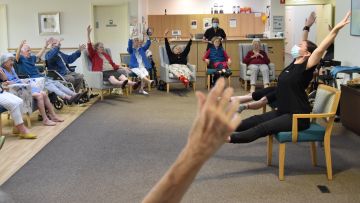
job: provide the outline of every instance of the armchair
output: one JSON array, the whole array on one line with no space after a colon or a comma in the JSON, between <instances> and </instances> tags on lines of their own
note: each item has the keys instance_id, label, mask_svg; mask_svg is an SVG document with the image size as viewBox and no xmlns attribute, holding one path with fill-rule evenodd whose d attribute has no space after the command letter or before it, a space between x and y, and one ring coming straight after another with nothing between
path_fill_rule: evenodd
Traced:
<instances>
[{"instance_id":1,"label":"armchair","mask_svg":"<svg viewBox=\"0 0 360 203\"><path fill-rule=\"evenodd\" d=\"M130 60L130 56L131 57L129 53L120 53L121 65L123 67L129 67ZM128 77L131 78L131 81L135 81L138 77L135 73L131 72ZM148 84L148 90L151 91L151 86L152 85ZM130 95L132 92L132 86L130 86Z\"/></svg>"},{"instance_id":2,"label":"armchair","mask_svg":"<svg viewBox=\"0 0 360 203\"><path fill-rule=\"evenodd\" d=\"M167 85L166 87L167 93L169 93L170 87L170 83L181 83L181 82L177 77L176 79L172 73L170 73L169 66L169 61L165 46L161 45L160 47L159 45L160 65L160 79L164 81ZM190 80L192 82L193 86L193 90L195 91L196 87L196 83L195 85L196 79L196 65L190 64L188 62L187 66L188 66L192 73ZM184 45L183 50L185 47Z\"/></svg>"},{"instance_id":3,"label":"armchair","mask_svg":"<svg viewBox=\"0 0 360 203\"><path fill-rule=\"evenodd\" d=\"M108 90L111 94L111 89L114 88L118 88L118 86L115 86L111 84L111 83L107 81L103 81L103 73L101 72L96 72L92 71L92 64L87 51L83 50L81 55L82 61L82 72L87 83L89 88L100 90L100 96L102 101L104 98L103 90ZM106 48L105 50L111 57L111 54L110 49Z\"/></svg>"},{"instance_id":4,"label":"armchair","mask_svg":"<svg viewBox=\"0 0 360 203\"><path fill-rule=\"evenodd\" d=\"M248 86L247 84L250 80L251 73L251 69L250 71L245 63L243 63L244 56L245 57L249 51L253 49L252 44L247 44L239 43L239 49L240 69L240 85L243 86L244 84L244 88L246 91ZM272 63L271 63L267 66L269 66L269 76L270 82L275 80L275 65ZM261 50L264 50L268 55L268 48L267 44L263 43L261 45ZM257 81L261 82L260 81L260 80L262 77L262 76L261 72L259 72Z\"/></svg>"},{"instance_id":5,"label":"armchair","mask_svg":"<svg viewBox=\"0 0 360 203\"><path fill-rule=\"evenodd\" d=\"M284 180L284 173L285 151L285 143L290 142L310 142L311 154L312 162L313 166L317 166L316 153L316 149L315 142L324 142L324 148L326 161L327 175L328 180L332 180L332 165L331 158L330 139L333 125L337 108L340 98L340 91L335 88L328 86L324 85L320 85L317 90L313 109L311 114L293 114L292 132L281 132L274 135L268 136L267 151L267 164L271 166L272 156L272 150L273 136L279 143L279 180ZM298 119L302 118L308 118L312 119L310 127L307 129L302 131L298 131ZM323 118L327 125L324 127L316 123L316 118Z\"/></svg>"}]
</instances>

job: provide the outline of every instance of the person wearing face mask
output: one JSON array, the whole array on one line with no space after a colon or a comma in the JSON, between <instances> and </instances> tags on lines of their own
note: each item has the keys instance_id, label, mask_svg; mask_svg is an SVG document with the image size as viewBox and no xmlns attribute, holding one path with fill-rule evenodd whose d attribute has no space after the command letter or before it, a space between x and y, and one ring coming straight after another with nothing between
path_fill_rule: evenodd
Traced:
<instances>
[{"instance_id":1,"label":"person wearing face mask","mask_svg":"<svg viewBox=\"0 0 360 203\"><path fill-rule=\"evenodd\" d=\"M203 40L208 43L207 46L206 50L207 50L214 45L213 44L211 41L213 38L214 37L221 37L221 40L225 40L226 39L226 35L225 31L221 28L219 26L219 18L215 17L213 17L211 21L212 21L212 27L206 30L204 34ZM221 42L220 45L221 46L222 46Z\"/></svg>"},{"instance_id":2,"label":"person wearing face mask","mask_svg":"<svg viewBox=\"0 0 360 203\"><path fill-rule=\"evenodd\" d=\"M276 91L277 87L266 87L264 88L256 91L246 95L239 96L235 96L231 97L230 101L236 101L240 103L238 110L240 114L243 110L250 109L254 110L259 109L267 105L267 104L271 104L274 107L276 107ZM310 28L314 23L316 19L316 15L315 12L311 12L309 16L305 21L305 26L303 29L302 40L305 41L308 39L308 34L310 30Z\"/></svg>"},{"instance_id":3,"label":"person wearing face mask","mask_svg":"<svg viewBox=\"0 0 360 203\"><path fill-rule=\"evenodd\" d=\"M188 68L187 63L187 58L190 51L190 49L192 42L192 35L190 32L190 39L187 44L183 51L182 47L178 45L174 45L172 49L171 50L170 45L168 39L167 40L168 29L166 29L164 34L165 40L165 46L170 66L169 68L170 72L174 74L184 85L186 88L189 84L190 78L192 74L191 70Z\"/></svg>"},{"instance_id":4,"label":"person wearing face mask","mask_svg":"<svg viewBox=\"0 0 360 203\"><path fill-rule=\"evenodd\" d=\"M214 46L209 48L205 54L203 58L203 59L206 63L210 69L215 69L216 71L214 72L212 85L213 84L215 84L218 78L222 76L227 78L231 76L232 72L230 68L229 68L231 64L231 60L226 51L220 46L221 42L221 37L213 37L212 42Z\"/></svg>"},{"instance_id":5,"label":"person wearing face mask","mask_svg":"<svg viewBox=\"0 0 360 203\"><path fill-rule=\"evenodd\" d=\"M327 49L334 41L339 31L346 25L350 23L350 19L351 12L348 12L345 16L331 31L320 44L318 47L312 42L307 40L301 42L293 47L291 52L295 60L281 72L279 76L276 91L277 109L260 115L253 116L242 121L242 122L227 140L231 143L248 143L265 136L284 131L291 131L292 127L292 120L293 114L306 114L310 113L311 109L306 90L313 76L314 71L318 65L323 55ZM299 131L307 129L310 125L310 119L299 119L298 124Z\"/></svg>"}]
</instances>

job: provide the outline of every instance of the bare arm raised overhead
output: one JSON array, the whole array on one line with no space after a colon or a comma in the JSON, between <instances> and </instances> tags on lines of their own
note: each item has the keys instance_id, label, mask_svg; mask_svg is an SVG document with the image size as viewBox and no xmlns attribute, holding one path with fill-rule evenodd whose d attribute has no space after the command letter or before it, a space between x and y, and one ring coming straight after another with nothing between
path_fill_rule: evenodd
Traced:
<instances>
[{"instance_id":1,"label":"bare arm raised overhead","mask_svg":"<svg viewBox=\"0 0 360 203\"><path fill-rule=\"evenodd\" d=\"M303 30L302 40L305 41L303 40L308 40L308 34L310 30L310 28L314 23L316 19L316 15L315 12L311 12L311 13L307 19L305 21L305 25L303 29Z\"/></svg>"},{"instance_id":2,"label":"bare arm raised overhead","mask_svg":"<svg viewBox=\"0 0 360 203\"><path fill-rule=\"evenodd\" d=\"M18 63L19 61L21 50L23 47L25 43L26 45L26 40L25 40L21 41L21 42L16 52L16 57L15 58Z\"/></svg>"},{"instance_id":3,"label":"bare arm raised overhead","mask_svg":"<svg viewBox=\"0 0 360 203\"><path fill-rule=\"evenodd\" d=\"M314 51L311 55L308 60L307 67L305 68L310 68L318 64L319 63L321 58L327 49L334 41L339 31L346 25L350 23L350 19L351 12L349 11L341 21L337 24L334 27L331 31L320 44Z\"/></svg>"}]
</instances>

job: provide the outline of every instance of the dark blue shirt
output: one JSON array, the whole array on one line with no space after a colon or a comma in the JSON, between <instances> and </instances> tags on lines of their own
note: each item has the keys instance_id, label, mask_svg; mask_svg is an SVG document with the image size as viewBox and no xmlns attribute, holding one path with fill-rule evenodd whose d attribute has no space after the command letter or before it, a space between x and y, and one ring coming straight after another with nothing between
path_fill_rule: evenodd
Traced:
<instances>
[{"instance_id":1,"label":"dark blue shirt","mask_svg":"<svg viewBox=\"0 0 360 203\"><path fill-rule=\"evenodd\" d=\"M49 70L54 70L61 74L62 76L66 75L69 71L66 65L72 63L80 57L81 53L79 50L70 55L64 54L64 53L60 51L60 47L54 47L46 53L45 58L46 61L47 59L47 65Z\"/></svg>"},{"instance_id":2,"label":"dark blue shirt","mask_svg":"<svg viewBox=\"0 0 360 203\"><path fill-rule=\"evenodd\" d=\"M36 66L35 65L37 58L35 55L31 55L31 56L27 58L22 55L20 55L19 59L17 63L18 63L19 70L19 74L23 75L27 75L31 77L31 78L44 77L44 75L40 73L40 72Z\"/></svg>"}]
</instances>

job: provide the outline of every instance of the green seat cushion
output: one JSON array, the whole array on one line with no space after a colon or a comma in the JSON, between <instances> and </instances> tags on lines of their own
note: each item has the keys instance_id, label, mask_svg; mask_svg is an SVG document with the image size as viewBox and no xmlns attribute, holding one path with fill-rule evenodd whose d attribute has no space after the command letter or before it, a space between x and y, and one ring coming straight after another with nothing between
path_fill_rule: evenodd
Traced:
<instances>
[{"instance_id":1,"label":"green seat cushion","mask_svg":"<svg viewBox=\"0 0 360 203\"><path fill-rule=\"evenodd\" d=\"M323 141L324 139L325 132L325 128L316 123L312 123L308 129L298 132L298 142L306 142L319 141ZM282 132L275 134L275 138L281 143L288 142L292 142L292 133L291 131L289 132Z\"/></svg>"},{"instance_id":2,"label":"green seat cushion","mask_svg":"<svg viewBox=\"0 0 360 203\"><path fill-rule=\"evenodd\" d=\"M216 71L216 69L207 69L207 75L210 75L215 73Z\"/></svg>"}]
</instances>

